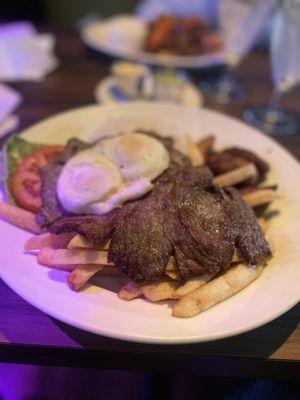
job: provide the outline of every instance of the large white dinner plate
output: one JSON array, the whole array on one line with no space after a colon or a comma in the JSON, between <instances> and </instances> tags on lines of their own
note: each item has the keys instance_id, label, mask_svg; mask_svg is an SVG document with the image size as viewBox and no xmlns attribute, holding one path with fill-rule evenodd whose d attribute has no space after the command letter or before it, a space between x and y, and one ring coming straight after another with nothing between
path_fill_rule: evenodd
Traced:
<instances>
[{"instance_id":1,"label":"large white dinner plate","mask_svg":"<svg viewBox=\"0 0 300 400\"><path fill-rule=\"evenodd\" d=\"M254 151L268 161L271 166L270 182L279 184L281 197L275 201L271 208L280 212L270 220L270 229L275 240L276 254L268 264L260 278L235 296L191 319L177 319L171 316L171 310L168 303L155 304L139 299L129 302L121 301L113 291L99 288L99 282L78 293L71 291L66 283L66 273L39 266L34 255L23 254L23 245L29 234L0 220L1 250L0 273L3 280L16 292L27 301L48 314L71 325L99 334L131 341L172 344L206 341L230 336L247 331L262 325L284 313L300 300L300 208L299 204L300 194L299 182L300 170L298 163L282 148L272 140L251 127L244 124L237 120L210 110L199 110L163 104L131 103L133 104L106 106L91 106L70 111L48 119L31 127L22 134L26 139L46 143L64 143L67 139L75 136L86 140L93 135L99 126L110 118L117 118L115 127L128 125L158 129L162 133L181 137L188 132L199 138L207 134L216 134L218 146L242 146ZM107 278L103 285L117 288L120 283L117 278Z\"/></svg>"},{"instance_id":2,"label":"large white dinner plate","mask_svg":"<svg viewBox=\"0 0 300 400\"><path fill-rule=\"evenodd\" d=\"M123 58L133 61L155 65L176 68L200 68L216 66L225 64L225 57L223 52L219 52L211 54L207 54L196 56L187 56L171 54L159 54L147 52L142 50L142 42L138 45L134 42L130 43L126 43L119 41L108 40L108 36L107 32L109 27L109 21L99 21L85 26L81 31L81 37L84 43L94 50L102 52L114 57ZM126 35L126 27L124 33Z\"/></svg>"}]
</instances>

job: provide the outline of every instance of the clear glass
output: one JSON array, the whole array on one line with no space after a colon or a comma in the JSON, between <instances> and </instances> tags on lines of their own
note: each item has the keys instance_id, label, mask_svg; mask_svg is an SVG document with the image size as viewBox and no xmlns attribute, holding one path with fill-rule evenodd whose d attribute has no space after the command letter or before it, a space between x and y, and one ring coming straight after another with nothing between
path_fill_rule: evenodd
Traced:
<instances>
[{"instance_id":1,"label":"clear glass","mask_svg":"<svg viewBox=\"0 0 300 400\"><path fill-rule=\"evenodd\" d=\"M283 0L275 13L272 25L270 54L271 56L271 66L274 89L273 94L268 106L264 107L255 107L245 110L244 117L246 121L262 129L267 133L272 134L293 134L300 130L300 126L299 119L296 113L282 109L281 102L282 96L296 86L300 81L300 0Z\"/></svg>"},{"instance_id":2,"label":"clear glass","mask_svg":"<svg viewBox=\"0 0 300 400\"><path fill-rule=\"evenodd\" d=\"M277 1L278 0L220 0L219 15L220 28L225 48L224 52L227 68L225 74L215 81L202 83L201 88L218 102L223 103L242 100L245 96L245 91L241 85L237 83L234 78L233 74L243 58L250 50L254 43L258 35L261 31L266 20L270 14Z\"/></svg>"}]
</instances>

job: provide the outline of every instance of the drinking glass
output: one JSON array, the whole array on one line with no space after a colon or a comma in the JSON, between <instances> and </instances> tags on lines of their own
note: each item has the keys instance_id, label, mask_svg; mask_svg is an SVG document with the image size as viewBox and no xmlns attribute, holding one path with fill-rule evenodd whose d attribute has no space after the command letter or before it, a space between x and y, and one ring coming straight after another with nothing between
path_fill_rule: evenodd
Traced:
<instances>
[{"instance_id":1,"label":"drinking glass","mask_svg":"<svg viewBox=\"0 0 300 400\"><path fill-rule=\"evenodd\" d=\"M278 0L221 0L219 8L219 20L221 33L224 45L224 53L226 65L226 73L217 80L211 83L205 82L201 84L201 88L218 102L223 103L242 100L245 94L244 90L236 81L233 76L233 72L238 66L243 58L250 50L262 29L267 18L276 4Z\"/></svg>"},{"instance_id":2,"label":"drinking glass","mask_svg":"<svg viewBox=\"0 0 300 400\"><path fill-rule=\"evenodd\" d=\"M274 88L272 96L268 106L264 107L255 107L245 110L244 115L244 119L248 122L262 129L267 133L272 134L295 134L300 128L299 117L294 113L282 109L281 104L281 100L282 96L296 86L300 81L300 0L283 0L275 13L272 25L271 38L271 62L272 76Z\"/></svg>"}]
</instances>

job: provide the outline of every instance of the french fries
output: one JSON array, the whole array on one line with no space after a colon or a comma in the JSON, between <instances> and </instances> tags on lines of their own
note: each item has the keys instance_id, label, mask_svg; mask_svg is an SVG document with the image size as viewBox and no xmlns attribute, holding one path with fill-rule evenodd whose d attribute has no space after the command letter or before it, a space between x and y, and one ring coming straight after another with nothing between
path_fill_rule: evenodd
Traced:
<instances>
[{"instance_id":1,"label":"french fries","mask_svg":"<svg viewBox=\"0 0 300 400\"><path fill-rule=\"evenodd\" d=\"M74 237L75 233L64 233L56 235L48 232L43 234L33 236L27 240L24 246L24 251L36 250L40 249L44 247L61 248L66 248L68 244L73 237Z\"/></svg>"},{"instance_id":2,"label":"french fries","mask_svg":"<svg viewBox=\"0 0 300 400\"><path fill-rule=\"evenodd\" d=\"M206 275L203 275L192 278L176 289L174 291L172 295L172 298L176 299L182 297L199 288L205 284L213 278L213 275L209 274L204 274Z\"/></svg>"},{"instance_id":3,"label":"french fries","mask_svg":"<svg viewBox=\"0 0 300 400\"><path fill-rule=\"evenodd\" d=\"M84 237L78 234L72 238L68 244L67 248L70 249L82 248L100 250L107 251L109 248L109 243L106 243L105 246L101 246L93 243L89 241Z\"/></svg>"},{"instance_id":4,"label":"french fries","mask_svg":"<svg viewBox=\"0 0 300 400\"><path fill-rule=\"evenodd\" d=\"M203 156L201 152L199 150L196 143L195 142L191 135L187 135L188 154L191 162L193 166L200 166L204 165L205 161Z\"/></svg>"},{"instance_id":5,"label":"french fries","mask_svg":"<svg viewBox=\"0 0 300 400\"><path fill-rule=\"evenodd\" d=\"M105 266L114 265L107 262L107 252L94 250L78 249L55 249L47 247L40 249L37 258L38 263L46 266L69 265L95 264Z\"/></svg>"},{"instance_id":6,"label":"french fries","mask_svg":"<svg viewBox=\"0 0 300 400\"><path fill-rule=\"evenodd\" d=\"M98 272L99 272L105 268L103 265L89 264L84 264L78 266L72 271L68 277L68 283L71 288L75 291L77 291L81 289L88 281L91 278Z\"/></svg>"},{"instance_id":7,"label":"french fries","mask_svg":"<svg viewBox=\"0 0 300 400\"><path fill-rule=\"evenodd\" d=\"M95 248L94 244L82 236L78 234L76 234L69 242L67 245L67 248L70 249L82 248L91 249Z\"/></svg>"},{"instance_id":8,"label":"french fries","mask_svg":"<svg viewBox=\"0 0 300 400\"><path fill-rule=\"evenodd\" d=\"M141 288L134 282L132 281L128 281L120 290L118 294L119 298L120 298L123 300L129 301L141 296L142 292Z\"/></svg>"},{"instance_id":9,"label":"french fries","mask_svg":"<svg viewBox=\"0 0 300 400\"><path fill-rule=\"evenodd\" d=\"M174 280L180 280L180 275L179 271L173 270L167 270L166 268L165 273L165 275Z\"/></svg>"},{"instance_id":10,"label":"french fries","mask_svg":"<svg viewBox=\"0 0 300 400\"><path fill-rule=\"evenodd\" d=\"M250 193L244 194L243 197L244 201L247 202L248 206L255 207L269 203L278 198L278 196L276 192L272 189L259 189L255 191Z\"/></svg>"},{"instance_id":11,"label":"french fries","mask_svg":"<svg viewBox=\"0 0 300 400\"><path fill-rule=\"evenodd\" d=\"M176 317L185 318L192 317L231 297L254 281L261 273L263 269L263 265L247 266L243 264L240 264L231 268L225 273L185 296L176 302L172 310L172 315Z\"/></svg>"},{"instance_id":12,"label":"french fries","mask_svg":"<svg viewBox=\"0 0 300 400\"><path fill-rule=\"evenodd\" d=\"M41 233L41 229L39 225L35 222L35 215L31 212L15 206L13 206L3 201L0 201L0 217L6 221L20 228L33 233Z\"/></svg>"},{"instance_id":13,"label":"french fries","mask_svg":"<svg viewBox=\"0 0 300 400\"><path fill-rule=\"evenodd\" d=\"M258 174L256 167L253 163L250 163L243 166L236 168L233 170L223 174L217 176L213 178L213 183L221 187L226 186L233 186L237 184L245 181L251 178L257 178Z\"/></svg>"},{"instance_id":14,"label":"french fries","mask_svg":"<svg viewBox=\"0 0 300 400\"><path fill-rule=\"evenodd\" d=\"M141 285L141 290L144 296L148 299L153 302L155 302L168 299L172 299L174 291L179 287L180 283L180 282L176 281L172 281L158 282L152 283L142 286Z\"/></svg>"}]
</instances>

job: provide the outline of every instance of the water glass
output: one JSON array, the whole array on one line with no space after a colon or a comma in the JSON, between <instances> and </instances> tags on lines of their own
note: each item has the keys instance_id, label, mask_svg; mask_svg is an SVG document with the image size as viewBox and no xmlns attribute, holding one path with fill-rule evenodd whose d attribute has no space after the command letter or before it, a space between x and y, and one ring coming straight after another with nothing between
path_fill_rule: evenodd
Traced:
<instances>
[{"instance_id":1,"label":"water glass","mask_svg":"<svg viewBox=\"0 0 300 400\"><path fill-rule=\"evenodd\" d=\"M268 106L264 107L255 107L244 110L244 119L248 122L262 129L267 133L272 134L293 134L300 130L299 118L295 113L282 109L281 104L281 100L282 96L296 86L300 81L300 0L283 0L276 11L272 24L271 39L271 46L270 51L272 76L274 88L272 96Z\"/></svg>"}]
</instances>

